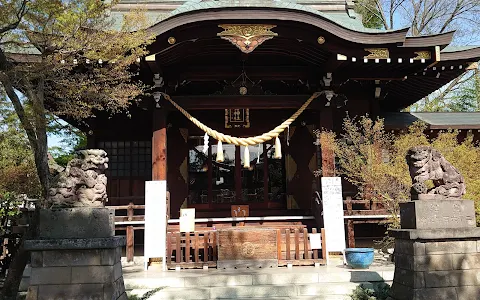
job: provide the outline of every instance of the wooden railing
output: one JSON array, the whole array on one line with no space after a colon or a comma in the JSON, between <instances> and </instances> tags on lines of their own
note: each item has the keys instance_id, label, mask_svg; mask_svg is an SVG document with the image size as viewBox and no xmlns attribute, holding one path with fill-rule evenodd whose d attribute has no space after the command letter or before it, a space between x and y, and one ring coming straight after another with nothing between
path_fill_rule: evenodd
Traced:
<instances>
[{"instance_id":1,"label":"wooden railing","mask_svg":"<svg viewBox=\"0 0 480 300\"><path fill-rule=\"evenodd\" d=\"M384 207L382 203L375 200L366 200L368 199L355 200L350 197L346 197L344 201L344 216L361 215L383 215L388 214Z\"/></svg>"},{"instance_id":2,"label":"wooden railing","mask_svg":"<svg viewBox=\"0 0 480 300\"><path fill-rule=\"evenodd\" d=\"M122 231L126 231L126 257L128 262L133 261L134 255L134 242L135 230L144 230L144 215L135 214L135 210L144 210L146 205L135 205L131 202L129 205L121 206L108 206L108 208L114 210L115 214L115 230ZM117 211L125 211L126 210L126 215L117 215Z\"/></svg>"},{"instance_id":3,"label":"wooden railing","mask_svg":"<svg viewBox=\"0 0 480 300\"><path fill-rule=\"evenodd\" d=\"M177 267L186 268L203 268L203 266L216 267L217 263L217 231L197 231L193 233L167 232L167 258L166 260L167 268L173 269Z\"/></svg>"},{"instance_id":4,"label":"wooden railing","mask_svg":"<svg viewBox=\"0 0 480 300\"><path fill-rule=\"evenodd\" d=\"M349 196L344 202L344 213L347 225L348 247L354 247L355 243L354 225L366 223L378 223L380 219L384 219L388 214L381 204L373 201L365 200L354 200ZM135 205L131 202L129 205L119 206L108 206L108 208L115 210L115 230L122 230L126 232L126 237L127 241L126 248L126 253L127 261L133 261L134 253L134 241L135 231L140 230L144 230L144 214L138 211L145 210L145 205ZM319 227L324 227L321 221L322 217L321 199L316 195L312 204L312 210ZM317 251L311 251L311 248L307 252L309 259L318 259L314 256ZM304 241L303 236L305 235L302 228L298 229L299 240ZM295 250L291 245L290 258L297 257ZM286 249L282 249L282 260L288 260L286 254ZM289 238L295 243L295 232L292 231ZM286 239L285 228L281 229L282 234L282 238ZM299 245L300 249L304 258L304 246ZM117 212L123 212L117 215ZM185 259L180 262L186 262Z\"/></svg>"},{"instance_id":5,"label":"wooden railing","mask_svg":"<svg viewBox=\"0 0 480 300\"><path fill-rule=\"evenodd\" d=\"M322 249L320 250L311 248L308 236L308 231L306 228L301 231L297 229L292 230L288 229L282 230L277 230L277 254L279 266L285 266L289 264L295 266L302 265L300 266L313 265L316 263L325 264L326 253L325 236L325 232L323 228L321 230ZM313 228L311 233L317 233L317 229ZM319 251L321 251L321 256L319 252Z\"/></svg>"},{"instance_id":6,"label":"wooden railing","mask_svg":"<svg viewBox=\"0 0 480 300\"><path fill-rule=\"evenodd\" d=\"M166 264L169 269L182 268L203 268L203 266L216 267L218 258L217 231L214 230L210 231L198 231L191 233L167 232L167 259ZM316 263L325 264L326 250L324 229L321 230L322 242L322 249L311 249L308 235L308 231L306 228L302 230L296 229L275 229L277 234L277 256L279 266L286 266L290 264L293 266L304 266L313 265ZM317 233L317 229L313 228L311 233Z\"/></svg>"}]
</instances>

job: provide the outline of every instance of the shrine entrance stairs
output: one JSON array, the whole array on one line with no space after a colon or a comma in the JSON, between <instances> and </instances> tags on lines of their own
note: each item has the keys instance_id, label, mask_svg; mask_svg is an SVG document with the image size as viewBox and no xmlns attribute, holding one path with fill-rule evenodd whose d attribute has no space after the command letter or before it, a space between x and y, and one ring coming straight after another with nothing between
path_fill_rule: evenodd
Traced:
<instances>
[{"instance_id":1,"label":"shrine entrance stairs","mask_svg":"<svg viewBox=\"0 0 480 300\"><path fill-rule=\"evenodd\" d=\"M393 278L393 264L374 266L367 270L360 271L348 269L340 264L336 266L305 267L264 269L222 270L213 269L203 270L161 271L159 265L157 270L151 268L148 272L138 269L124 268L124 274L126 289L130 295L136 295L140 298L149 291L157 291L148 299L152 300L207 299L307 299L330 300L347 300L355 287L362 283L370 286L384 282L390 283Z\"/></svg>"}]
</instances>

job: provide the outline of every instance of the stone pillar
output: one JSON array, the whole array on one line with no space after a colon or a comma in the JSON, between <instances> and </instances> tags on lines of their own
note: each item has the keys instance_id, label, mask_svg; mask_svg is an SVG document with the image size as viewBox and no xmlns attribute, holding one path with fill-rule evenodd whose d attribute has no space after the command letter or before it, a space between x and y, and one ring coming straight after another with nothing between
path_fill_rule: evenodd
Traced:
<instances>
[{"instance_id":1,"label":"stone pillar","mask_svg":"<svg viewBox=\"0 0 480 300\"><path fill-rule=\"evenodd\" d=\"M35 240L26 240L25 245L26 249L31 251L31 277L26 300L54 299L58 300L69 299L98 299L107 300L127 299L122 274L121 256L122 248L125 244L125 237L114 237L114 219L113 212L105 208L70 208L66 209L41 210L39 214L39 238Z\"/></svg>"},{"instance_id":2,"label":"stone pillar","mask_svg":"<svg viewBox=\"0 0 480 300\"><path fill-rule=\"evenodd\" d=\"M407 203L400 204L401 230L392 230L391 234L395 239L395 271L391 294L392 299L399 300L425 300L429 299L442 300L453 300L480 299L480 228L475 227L475 214L473 201L465 200L418 200Z\"/></svg>"}]
</instances>

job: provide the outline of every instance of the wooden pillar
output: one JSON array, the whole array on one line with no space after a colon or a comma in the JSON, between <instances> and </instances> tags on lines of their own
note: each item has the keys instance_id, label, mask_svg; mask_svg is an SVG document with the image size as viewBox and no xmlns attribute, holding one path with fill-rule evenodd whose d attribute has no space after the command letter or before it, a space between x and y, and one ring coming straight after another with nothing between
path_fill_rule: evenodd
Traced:
<instances>
[{"instance_id":1,"label":"wooden pillar","mask_svg":"<svg viewBox=\"0 0 480 300\"><path fill-rule=\"evenodd\" d=\"M155 109L153 115L153 125L152 148L152 180L156 181L165 180L167 179L167 152L166 148L167 144L166 123L166 112L162 109Z\"/></svg>"},{"instance_id":2,"label":"wooden pillar","mask_svg":"<svg viewBox=\"0 0 480 300\"><path fill-rule=\"evenodd\" d=\"M348 238L348 247L350 248L354 248L355 246L354 228L354 225L353 220L349 219L348 221L347 219L347 226L348 234L347 232Z\"/></svg>"},{"instance_id":3,"label":"wooden pillar","mask_svg":"<svg viewBox=\"0 0 480 300\"><path fill-rule=\"evenodd\" d=\"M133 226L127 226L126 231L126 257L128 262L132 262L134 259L134 230Z\"/></svg>"},{"instance_id":4,"label":"wooden pillar","mask_svg":"<svg viewBox=\"0 0 480 300\"><path fill-rule=\"evenodd\" d=\"M242 198L242 169L243 167L241 163L241 155L240 146L236 146L235 149L235 186L236 200L237 202L241 202Z\"/></svg>"},{"instance_id":5,"label":"wooden pillar","mask_svg":"<svg viewBox=\"0 0 480 300\"><path fill-rule=\"evenodd\" d=\"M269 199L269 178L268 165L268 161L267 146L264 142L263 145L263 169L264 175L263 173L264 188L264 192L263 199L264 197L264 202L268 204L272 199Z\"/></svg>"},{"instance_id":6,"label":"wooden pillar","mask_svg":"<svg viewBox=\"0 0 480 300\"><path fill-rule=\"evenodd\" d=\"M207 164L208 168L207 173L208 179L207 196L209 208L211 208L213 199L213 164L212 151L212 147L210 144L208 148L208 153Z\"/></svg>"}]
</instances>

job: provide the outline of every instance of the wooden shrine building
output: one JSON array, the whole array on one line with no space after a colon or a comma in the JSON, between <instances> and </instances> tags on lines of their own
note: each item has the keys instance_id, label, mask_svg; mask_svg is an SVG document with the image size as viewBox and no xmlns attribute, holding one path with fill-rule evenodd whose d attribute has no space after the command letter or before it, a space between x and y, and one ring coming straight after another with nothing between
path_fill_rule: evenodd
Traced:
<instances>
[{"instance_id":1,"label":"wooden shrine building","mask_svg":"<svg viewBox=\"0 0 480 300\"><path fill-rule=\"evenodd\" d=\"M318 169L328 176L331 163L320 145L315 145L315 130L323 128L340 133L343 117L356 115L385 116L392 116L474 67L480 56L480 48L455 48L450 46L454 32L428 36L408 37L408 28L391 31L368 29L363 26L359 15L353 12L353 2L338 0L297 1L305 5L281 1L159 1L149 0L137 7L145 7L152 18L161 16L162 20L149 28L157 39L150 47L150 55L141 59L139 77L153 88L152 95L143 99L130 110L131 117L121 115L110 117L99 115L90 123L89 147L105 149L109 156L108 185L109 205L118 207L131 203L140 208L144 204L145 180L163 180L167 181L169 216L171 220L179 219L180 208L196 208L196 218L211 218L196 224L203 230L239 224L219 220L232 217L231 205L248 205L250 220L245 225L266 226L267 222L254 217L272 217L269 224L278 228L320 228L323 222L315 196L320 190L319 178L313 175ZM217 141L211 137L204 150L204 133L165 98L166 93L179 106L209 127L225 134L237 137L252 137L270 131L297 111L314 93L323 91L290 126L279 134L283 156L275 159L275 139L249 147L249 166L245 167L245 147L223 143L224 161L217 162ZM366 234L372 231L384 232L374 228L385 213L367 205L367 212L360 212L347 223L352 229L354 222L362 221ZM136 1L124 0L111 13L115 17L136 6ZM171 233L179 229L173 220L169 224ZM344 198L354 195L344 186ZM124 220L138 220L131 215Z\"/></svg>"}]
</instances>

